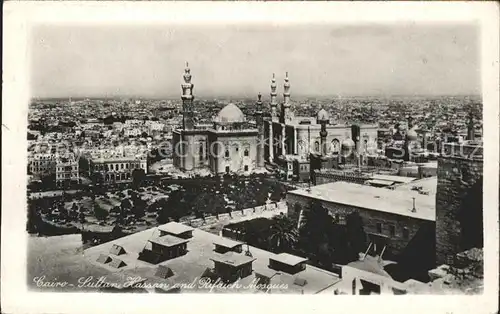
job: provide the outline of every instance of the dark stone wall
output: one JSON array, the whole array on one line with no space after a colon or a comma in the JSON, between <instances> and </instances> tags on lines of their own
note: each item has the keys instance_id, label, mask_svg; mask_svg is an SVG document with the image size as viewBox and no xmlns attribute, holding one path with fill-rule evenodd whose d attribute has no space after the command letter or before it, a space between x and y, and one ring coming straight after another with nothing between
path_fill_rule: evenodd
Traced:
<instances>
[{"instance_id":1,"label":"dark stone wall","mask_svg":"<svg viewBox=\"0 0 500 314\"><path fill-rule=\"evenodd\" d=\"M482 187L483 165L482 160L476 159L456 157L440 157L438 160L438 182L436 200L436 259L439 264L453 264L453 257L458 253L475 246L482 246L482 238L483 234L482 221Z\"/></svg>"},{"instance_id":2,"label":"dark stone wall","mask_svg":"<svg viewBox=\"0 0 500 314\"><path fill-rule=\"evenodd\" d=\"M365 184L363 183L371 178L368 176L357 176L353 175L351 176L347 175L335 174L324 173L317 171L313 171L313 184L315 185L319 185L339 181L355 183L360 184Z\"/></svg>"}]
</instances>

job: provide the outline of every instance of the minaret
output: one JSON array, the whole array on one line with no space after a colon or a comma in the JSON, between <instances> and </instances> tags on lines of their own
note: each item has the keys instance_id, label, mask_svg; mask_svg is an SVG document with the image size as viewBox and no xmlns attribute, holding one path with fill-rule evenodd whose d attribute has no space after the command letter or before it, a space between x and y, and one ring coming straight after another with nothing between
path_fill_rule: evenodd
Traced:
<instances>
[{"instance_id":1,"label":"minaret","mask_svg":"<svg viewBox=\"0 0 500 314\"><path fill-rule=\"evenodd\" d=\"M414 120L412 116L410 114L407 119L408 127L407 132L411 129L413 128L413 120Z\"/></svg>"},{"instance_id":2,"label":"minaret","mask_svg":"<svg viewBox=\"0 0 500 314\"><path fill-rule=\"evenodd\" d=\"M327 131L326 126L329 122L329 116L326 110L322 109L318 112L317 117L317 121L321 126L320 135L320 139L321 143L320 152L321 156L326 156L327 152L327 148L326 144L327 140Z\"/></svg>"},{"instance_id":3,"label":"minaret","mask_svg":"<svg viewBox=\"0 0 500 314\"><path fill-rule=\"evenodd\" d=\"M275 75L273 72L273 77L271 83L271 94L270 92L271 100L271 104L270 102L271 108L271 120L274 121L277 119L277 101L276 96L277 98L276 87L277 87L276 82Z\"/></svg>"},{"instance_id":4,"label":"minaret","mask_svg":"<svg viewBox=\"0 0 500 314\"><path fill-rule=\"evenodd\" d=\"M475 135L474 120L473 115L471 110L469 113L469 118L467 128L467 140L472 141L476 140L475 139Z\"/></svg>"},{"instance_id":5,"label":"minaret","mask_svg":"<svg viewBox=\"0 0 500 314\"><path fill-rule=\"evenodd\" d=\"M264 167L264 125L262 107L263 107L263 103L261 99L262 96L259 92L258 96L258 100L256 103L256 108L255 115L256 123L258 131L257 156L257 167L261 168Z\"/></svg>"},{"instance_id":6,"label":"minaret","mask_svg":"<svg viewBox=\"0 0 500 314\"><path fill-rule=\"evenodd\" d=\"M282 108L282 113L281 117L282 123L287 123L285 122L289 119L290 113L290 85L288 76L288 72L287 71L285 76L284 83L284 92L283 94L284 100Z\"/></svg>"},{"instance_id":7,"label":"minaret","mask_svg":"<svg viewBox=\"0 0 500 314\"><path fill-rule=\"evenodd\" d=\"M186 66L184 76L183 74L184 83L181 84L182 92L182 97L181 95L182 100L183 120L183 129L186 130L193 129L195 124L194 120L194 116L193 99L194 101L193 90L194 86L191 82L191 78L190 69L188 64L186 61Z\"/></svg>"},{"instance_id":8,"label":"minaret","mask_svg":"<svg viewBox=\"0 0 500 314\"><path fill-rule=\"evenodd\" d=\"M320 121L321 125L320 135L321 145L321 154L322 156L326 156L327 152L326 142L327 134L326 125L328 121L326 120L322 120Z\"/></svg>"}]
</instances>

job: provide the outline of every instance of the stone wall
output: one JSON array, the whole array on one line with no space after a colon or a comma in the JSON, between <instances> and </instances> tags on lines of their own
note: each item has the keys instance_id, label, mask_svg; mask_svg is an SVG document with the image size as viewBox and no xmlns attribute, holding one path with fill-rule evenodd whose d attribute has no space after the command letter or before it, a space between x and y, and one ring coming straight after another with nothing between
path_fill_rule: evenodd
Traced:
<instances>
[{"instance_id":1,"label":"stone wall","mask_svg":"<svg viewBox=\"0 0 500 314\"><path fill-rule=\"evenodd\" d=\"M344 174L337 174L320 171L315 170L313 173L313 181L315 185L319 185L339 181L350 182L359 184L363 184L367 180L371 179L371 176L367 175L363 176L359 176Z\"/></svg>"},{"instance_id":2,"label":"stone wall","mask_svg":"<svg viewBox=\"0 0 500 314\"><path fill-rule=\"evenodd\" d=\"M482 160L456 157L440 157L438 160L438 182L436 200L436 259L438 263L445 264L451 261L454 255L469 248L461 247L461 234L463 230L460 216L464 208L464 197L474 184L478 183L482 183L483 168L483 164ZM480 210L482 216L482 209L474 208L467 208L468 211L477 211L478 216ZM482 228L476 232L483 232ZM475 214L469 212L468 214Z\"/></svg>"},{"instance_id":3,"label":"stone wall","mask_svg":"<svg viewBox=\"0 0 500 314\"><path fill-rule=\"evenodd\" d=\"M286 202L280 202L278 203L273 203L269 204L241 210L233 211L229 213L218 214L217 216L207 216L203 219L200 218L196 219L181 219L180 222L193 227L196 228L221 222L225 222L229 223L233 219L242 218L246 216L250 216L254 214L260 214L266 211L270 211L278 209L286 210Z\"/></svg>"},{"instance_id":4,"label":"stone wall","mask_svg":"<svg viewBox=\"0 0 500 314\"><path fill-rule=\"evenodd\" d=\"M228 213L224 213L226 214L219 214L218 217L220 221L227 221L225 220L229 221L231 218L230 214Z\"/></svg>"},{"instance_id":5,"label":"stone wall","mask_svg":"<svg viewBox=\"0 0 500 314\"><path fill-rule=\"evenodd\" d=\"M252 214L254 213L254 209L252 208L249 208L245 209L241 212L243 212L243 215L247 216Z\"/></svg>"}]
</instances>

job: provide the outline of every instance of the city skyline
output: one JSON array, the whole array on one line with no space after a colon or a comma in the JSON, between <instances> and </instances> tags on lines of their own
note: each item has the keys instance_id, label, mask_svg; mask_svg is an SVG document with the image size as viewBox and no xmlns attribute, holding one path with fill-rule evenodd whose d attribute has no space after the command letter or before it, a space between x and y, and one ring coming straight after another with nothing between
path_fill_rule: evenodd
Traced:
<instances>
[{"instance_id":1,"label":"city skyline","mask_svg":"<svg viewBox=\"0 0 500 314\"><path fill-rule=\"evenodd\" d=\"M187 60L193 74L194 94L199 98L236 97L253 97L260 92L267 99L272 72L276 74L279 97L283 91L284 72L289 71L292 97L306 97L418 95L480 95L479 64L477 30L473 25L433 25L395 24L355 26L319 25L272 26L268 25L186 26L132 26L111 27L83 26L75 27L39 26L32 31L31 75L32 96L41 98L78 97L116 97L177 98L180 93L181 76Z\"/></svg>"}]
</instances>

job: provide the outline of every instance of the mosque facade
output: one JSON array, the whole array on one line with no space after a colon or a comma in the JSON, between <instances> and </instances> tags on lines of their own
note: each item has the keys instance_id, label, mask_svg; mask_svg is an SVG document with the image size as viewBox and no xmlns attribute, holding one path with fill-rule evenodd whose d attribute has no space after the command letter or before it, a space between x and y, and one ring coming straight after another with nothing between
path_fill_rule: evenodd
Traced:
<instances>
[{"instance_id":1,"label":"mosque facade","mask_svg":"<svg viewBox=\"0 0 500 314\"><path fill-rule=\"evenodd\" d=\"M295 116L291 108L290 81L286 72L283 88L283 102L278 106L275 75L273 74L270 97L271 116L264 118L262 109L263 105L260 93L256 106L254 121L248 121L242 111L235 104L229 104L222 109L209 125L197 124L195 116L194 99L192 77L187 64L183 77L184 81L181 85L183 113L182 127L173 132L173 166L186 172L207 167L213 174L236 173L251 173L264 167L266 162L270 163L289 158L306 162L312 153L327 156L337 155L348 146L360 152L368 148L369 143L376 143L378 126L365 124L359 125L336 124L329 116L328 112L322 108L315 117L305 117Z\"/></svg>"},{"instance_id":2,"label":"mosque facade","mask_svg":"<svg viewBox=\"0 0 500 314\"><path fill-rule=\"evenodd\" d=\"M305 117L295 116L291 110L290 97L290 81L286 72L283 88L283 101L278 114L278 109L277 94L276 90L277 86L274 73L271 83L271 99L270 103L271 109L271 117L264 122L264 129L266 141L265 146L265 159L271 163L275 162L277 158L286 156L303 160L308 159L311 153L326 155L331 155L340 153L343 146L350 145L361 151L365 151L371 143L377 143L378 125L361 124L355 127L345 124L338 124L330 118L328 112L323 109L318 112L317 117Z\"/></svg>"},{"instance_id":3,"label":"mosque facade","mask_svg":"<svg viewBox=\"0 0 500 314\"><path fill-rule=\"evenodd\" d=\"M182 90L183 116L182 128L173 131L173 165L177 168L184 171L192 171L197 169L208 168L213 174L236 173L251 173L264 166L264 150L259 145L259 130L262 130L262 110L257 110L255 118L256 124L250 123L240 109L235 104L229 104L223 108L213 120L211 125L203 125L196 123L195 114L193 103L194 97L193 93L194 85L191 81L192 76L187 64L184 75L184 81L181 85ZM262 106L260 99L256 106Z\"/></svg>"}]
</instances>

